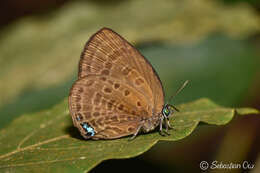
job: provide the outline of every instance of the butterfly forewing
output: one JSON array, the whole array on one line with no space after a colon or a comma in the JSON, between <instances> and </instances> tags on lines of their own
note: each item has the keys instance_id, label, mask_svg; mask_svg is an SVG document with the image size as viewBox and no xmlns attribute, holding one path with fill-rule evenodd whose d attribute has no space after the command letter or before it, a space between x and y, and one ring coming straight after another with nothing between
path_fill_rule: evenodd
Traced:
<instances>
[{"instance_id":1,"label":"butterfly forewing","mask_svg":"<svg viewBox=\"0 0 260 173\"><path fill-rule=\"evenodd\" d=\"M131 83L135 88L143 90L143 94L150 98L153 102L151 106L160 105L160 109L163 104L164 100L164 95L163 90L160 79L155 71L148 61L141 55L137 49L136 49L122 37L110 29L106 28L103 28L91 37L87 43L82 53L81 58L79 65L79 78L83 77L89 74L109 74L109 75L119 79Z\"/></svg>"},{"instance_id":2,"label":"butterfly forewing","mask_svg":"<svg viewBox=\"0 0 260 173\"><path fill-rule=\"evenodd\" d=\"M74 125L80 129L81 133L84 137L85 132L82 128L82 122L86 122L95 129L95 134L92 138L97 139L101 138L106 139L116 138L133 134L138 127L139 123L143 118L151 116L161 111L164 103L164 95L161 83L156 73L148 61L131 45L127 41L110 29L103 28L91 37L87 43L82 53L79 65L78 79L73 86L71 90L69 99L70 111L73 119Z\"/></svg>"}]
</instances>

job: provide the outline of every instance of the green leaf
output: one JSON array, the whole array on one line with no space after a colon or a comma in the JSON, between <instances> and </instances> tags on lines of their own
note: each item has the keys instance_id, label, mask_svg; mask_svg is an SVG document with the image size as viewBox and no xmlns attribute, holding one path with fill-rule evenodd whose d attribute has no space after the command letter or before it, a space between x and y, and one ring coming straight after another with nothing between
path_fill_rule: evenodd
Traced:
<instances>
[{"instance_id":1,"label":"green leaf","mask_svg":"<svg viewBox=\"0 0 260 173\"><path fill-rule=\"evenodd\" d=\"M160 140L175 141L186 137L192 133L192 132L200 122L204 122L210 124L222 125L228 123L233 117L236 111L242 114L249 114L258 113L258 111L251 108L243 108L235 109L222 107L215 104L207 99L203 99L177 106L182 111L175 114L171 119L171 125L175 128L170 131L171 135L163 137L158 132L154 132L146 134L140 134L133 141L128 141L129 137L113 140L101 140L97 141L91 140L83 140L80 136L78 131L72 126L72 122L67 107L67 99L52 109L37 113L21 116L14 121L6 128L0 131L0 172L87 172L103 160L115 158L130 158L141 154L146 151L154 145Z\"/></svg>"}]
</instances>

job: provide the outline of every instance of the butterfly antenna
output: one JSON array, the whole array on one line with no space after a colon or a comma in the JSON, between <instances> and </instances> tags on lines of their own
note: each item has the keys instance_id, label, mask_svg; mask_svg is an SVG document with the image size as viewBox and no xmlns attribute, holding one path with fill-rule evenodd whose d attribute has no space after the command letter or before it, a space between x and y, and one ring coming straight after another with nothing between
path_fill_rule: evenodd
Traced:
<instances>
[{"instance_id":1,"label":"butterfly antenna","mask_svg":"<svg viewBox=\"0 0 260 173\"><path fill-rule=\"evenodd\" d=\"M176 92L176 93L171 96L168 101L170 103L173 98L177 95L178 95L179 92L182 91L189 82L189 80L186 80L183 84Z\"/></svg>"}]
</instances>

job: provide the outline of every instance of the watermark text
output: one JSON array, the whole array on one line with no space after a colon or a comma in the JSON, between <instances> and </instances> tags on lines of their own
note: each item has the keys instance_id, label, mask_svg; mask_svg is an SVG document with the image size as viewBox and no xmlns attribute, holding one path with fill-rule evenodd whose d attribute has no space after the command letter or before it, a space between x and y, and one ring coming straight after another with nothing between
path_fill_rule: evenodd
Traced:
<instances>
[{"instance_id":1,"label":"watermark text","mask_svg":"<svg viewBox=\"0 0 260 173\"><path fill-rule=\"evenodd\" d=\"M205 161L201 161L199 166L200 166L201 171L202 170L215 169L239 169L248 170L253 169L255 165L254 164L249 162L250 161L244 161L241 163L235 163L231 162L227 163L221 162L214 160L216 161L209 162Z\"/></svg>"}]
</instances>

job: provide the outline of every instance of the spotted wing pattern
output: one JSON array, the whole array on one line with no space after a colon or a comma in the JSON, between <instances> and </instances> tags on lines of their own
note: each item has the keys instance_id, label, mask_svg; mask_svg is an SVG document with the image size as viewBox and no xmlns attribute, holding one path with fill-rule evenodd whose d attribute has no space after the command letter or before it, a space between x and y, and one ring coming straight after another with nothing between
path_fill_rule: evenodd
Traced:
<instances>
[{"instance_id":1,"label":"spotted wing pattern","mask_svg":"<svg viewBox=\"0 0 260 173\"><path fill-rule=\"evenodd\" d=\"M159 78L150 64L137 50L124 39L112 30L103 28L91 37L87 43L82 53L79 65L78 79L71 89L69 99L69 105L74 125L78 127L84 137L89 138L82 127L82 123L86 123L95 129L95 133L92 139L110 139L133 134L138 127L141 120L161 111L164 103L164 95L162 86Z\"/></svg>"},{"instance_id":2,"label":"spotted wing pattern","mask_svg":"<svg viewBox=\"0 0 260 173\"><path fill-rule=\"evenodd\" d=\"M89 76L79 79L73 86L71 90L70 101L70 109L74 114L75 118L73 120L75 126L80 127L80 124L86 122L95 129L96 135L92 138L115 138L131 134L135 131L138 126L138 122L143 118L150 116L151 112L148 112L147 108L149 103L145 96L137 90L127 84L121 82L121 81L109 76L99 75L89 75ZM85 133L84 129L80 128L83 137Z\"/></svg>"}]
</instances>

